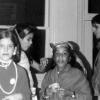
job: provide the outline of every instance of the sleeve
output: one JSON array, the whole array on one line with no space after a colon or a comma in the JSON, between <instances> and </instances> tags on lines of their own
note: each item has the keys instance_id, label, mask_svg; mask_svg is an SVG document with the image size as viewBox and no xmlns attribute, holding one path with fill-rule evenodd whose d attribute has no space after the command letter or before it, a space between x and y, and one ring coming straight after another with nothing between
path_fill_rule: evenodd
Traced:
<instances>
[{"instance_id":1,"label":"sleeve","mask_svg":"<svg viewBox=\"0 0 100 100\"><path fill-rule=\"evenodd\" d=\"M48 72L44 77L43 81L42 81L40 94L40 100L42 100L42 98L45 94L46 90L50 83L50 72Z\"/></svg>"},{"instance_id":2,"label":"sleeve","mask_svg":"<svg viewBox=\"0 0 100 100\"><path fill-rule=\"evenodd\" d=\"M20 87L20 90L22 94L24 99L22 100L31 100L31 94L32 96L30 88L29 80L26 70L23 69L21 72L20 81L20 85L19 83Z\"/></svg>"},{"instance_id":3,"label":"sleeve","mask_svg":"<svg viewBox=\"0 0 100 100\"><path fill-rule=\"evenodd\" d=\"M34 83L33 80L32 75L31 74L29 61L25 53L23 52L21 52L21 61L17 64L19 65L24 68L25 68L28 74L28 76L30 81L30 85L32 88Z\"/></svg>"},{"instance_id":4,"label":"sleeve","mask_svg":"<svg viewBox=\"0 0 100 100\"><path fill-rule=\"evenodd\" d=\"M19 63L17 64L25 68L26 70L30 68L29 60L28 59L25 53L23 52L21 52L21 59Z\"/></svg>"},{"instance_id":5,"label":"sleeve","mask_svg":"<svg viewBox=\"0 0 100 100\"><path fill-rule=\"evenodd\" d=\"M88 81L87 82L86 78L83 73L79 70L74 69L71 71L74 71L70 74L72 75L71 78L70 82L71 82L68 88L67 88L66 87L65 94L66 96L68 92L68 89L72 92L73 92L71 96L75 95L73 96L77 98L74 100L92 100L92 96L90 91L90 87Z\"/></svg>"},{"instance_id":6,"label":"sleeve","mask_svg":"<svg viewBox=\"0 0 100 100\"><path fill-rule=\"evenodd\" d=\"M92 100L91 90L88 82L86 78L82 72L81 74L81 71L76 72L79 73L75 76L77 77L76 81L77 80L74 85L74 91L76 96L79 100ZM85 99L83 99L83 98L84 98Z\"/></svg>"}]
</instances>

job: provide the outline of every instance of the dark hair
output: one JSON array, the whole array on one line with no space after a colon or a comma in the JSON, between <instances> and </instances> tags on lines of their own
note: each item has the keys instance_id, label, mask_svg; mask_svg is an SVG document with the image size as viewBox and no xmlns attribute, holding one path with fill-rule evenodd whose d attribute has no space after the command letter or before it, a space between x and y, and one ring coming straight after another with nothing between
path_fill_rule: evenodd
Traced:
<instances>
[{"instance_id":1,"label":"dark hair","mask_svg":"<svg viewBox=\"0 0 100 100\"><path fill-rule=\"evenodd\" d=\"M13 30L11 30L7 29L9 30L4 30L0 32L0 39L6 38L10 38L14 45L14 47L17 47L17 50L15 55L12 56L14 57L12 57L14 62L17 63L20 61L21 48L19 40L17 34L15 34Z\"/></svg>"},{"instance_id":2,"label":"dark hair","mask_svg":"<svg viewBox=\"0 0 100 100\"><path fill-rule=\"evenodd\" d=\"M92 25L96 23L99 24L100 24L100 15L99 14L95 16L94 16L91 21Z\"/></svg>"},{"instance_id":3,"label":"dark hair","mask_svg":"<svg viewBox=\"0 0 100 100\"><path fill-rule=\"evenodd\" d=\"M28 24L18 24L16 25L14 31L15 29L15 33L16 31L18 36L19 34L19 37L23 39L24 37L31 33L35 34L36 30L37 31L36 27L32 26ZM26 29L27 32L25 32Z\"/></svg>"}]
</instances>

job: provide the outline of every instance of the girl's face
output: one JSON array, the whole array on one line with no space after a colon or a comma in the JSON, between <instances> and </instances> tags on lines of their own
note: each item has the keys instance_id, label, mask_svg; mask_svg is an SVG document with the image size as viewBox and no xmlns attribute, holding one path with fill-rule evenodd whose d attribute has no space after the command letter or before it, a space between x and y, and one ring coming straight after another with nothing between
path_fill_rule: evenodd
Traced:
<instances>
[{"instance_id":1,"label":"girl's face","mask_svg":"<svg viewBox=\"0 0 100 100\"><path fill-rule=\"evenodd\" d=\"M58 67L62 68L60 67L65 67L68 62L69 58L69 54L66 49L67 48L62 47L64 48L57 48L57 49L54 56L55 56L55 61L58 66Z\"/></svg>"},{"instance_id":2,"label":"girl's face","mask_svg":"<svg viewBox=\"0 0 100 100\"><path fill-rule=\"evenodd\" d=\"M31 33L27 35L22 39L20 39L21 46L22 50L27 51L31 45L32 44L33 34Z\"/></svg>"},{"instance_id":3,"label":"girl's face","mask_svg":"<svg viewBox=\"0 0 100 100\"><path fill-rule=\"evenodd\" d=\"M94 24L92 30L93 28L93 31L97 39L100 39L100 24Z\"/></svg>"},{"instance_id":4,"label":"girl's face","mask_svg":"<svg viewBox=\"0 0 100 100\"><path fill-rule=\"evenodd\" d=\"M15 53L16 51L13 43L10 38L4 38L0 40L0 59L4 61L6 61L10 60Z\"/></svg>"}]
</instances>

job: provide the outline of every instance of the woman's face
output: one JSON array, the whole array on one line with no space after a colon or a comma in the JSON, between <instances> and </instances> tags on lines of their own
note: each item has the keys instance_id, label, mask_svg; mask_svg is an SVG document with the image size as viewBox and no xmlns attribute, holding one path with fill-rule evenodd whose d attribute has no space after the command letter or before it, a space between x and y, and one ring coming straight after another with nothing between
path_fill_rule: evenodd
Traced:
<instances>
[{"instance_id":1,"label":"woman's face","mask_svg":"<svg viewBox=\"0 0 100 100\"><path fill-rule=\"evenodd\" d=\"M30 47L32 43L32 40L34 35L31 33L27 35L22 39L20 39L21 46L22 50L27 51Z\"/></svg>"},{"instance_id":2,"label":"woman's face","mask_svg":"<svg viewBox=\"0 0 100 100\"><path fill-rule=\"evenodd\" d=\"M58 66L58 67L62 68L60 67L65 67L68 62L69 58L69 54L66 49L67 48L62 47L64 48L57 48L57 49L54 56L55 56L55 61Z\"/></svg>"},{"instance_id":3,"label":"woman's face","mask_svg":"<svg viewBox=\"0 0 100 100\"><path fill-rule=\"evenodd\" d=\"M4 38L0 40L0 59L4 61L7 61L11 59L14 54L15 54L16 50L13 43L10 38Z\"/></svg>"}]
</instances>

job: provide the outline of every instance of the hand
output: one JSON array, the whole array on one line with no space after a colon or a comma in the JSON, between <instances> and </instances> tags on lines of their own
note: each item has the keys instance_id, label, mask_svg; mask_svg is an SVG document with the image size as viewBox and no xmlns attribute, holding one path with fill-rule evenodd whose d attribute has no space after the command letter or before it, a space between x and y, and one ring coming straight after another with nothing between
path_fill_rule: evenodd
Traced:
<instances>
[{"instance_id":1,"label":"hand","mask_svg":"<svg viewBox=\"0 0 100 100\"><path fill-rule=\"evenodd\" d=\"M63 96L65 94L64 91L66 91L62 88L60 88L59 91L59 96Z\"/></svg>"},{"instance_id":2,"label":"hand","mask_svg":"<svg viewBox=\"0 0 100 100\"><path fill-rule=\"evenodd\" d=\"M36 92L36 88L34 87L31 88L32 94L32 96L35 96Z\"/></svg>"},{"instance_id":3,"label":"hand","mask_svg":"<svg viewBox=\"0 0 100 100\"><path fill-rule=\"evenodd\" d=\"M43 71L47 65L48 63L48 59L46 58L41 58L40 61L40 70Z\"/></svg>"},{"instance_id":4,"label":"hand","mask_svg":"<svg viewBox=\"0 0 100 100\"><path fill-rule=\"evenodd\" d=\"M7 96L1 100L23 100L23 98L22 94L18 93L16 94L14 94Z\"/></svg>"},{"instance_id":5,"label":"hand","mask_svg":"<svg viewBox=\"0 0 100 100\"><path fill-rule=\"evenodd\" d=\"M50 88L52 92L57 92L60 88L60 87L59 83L54 83L50 85L49 84L49 88Z\"/></svg>"}]
</instances>

